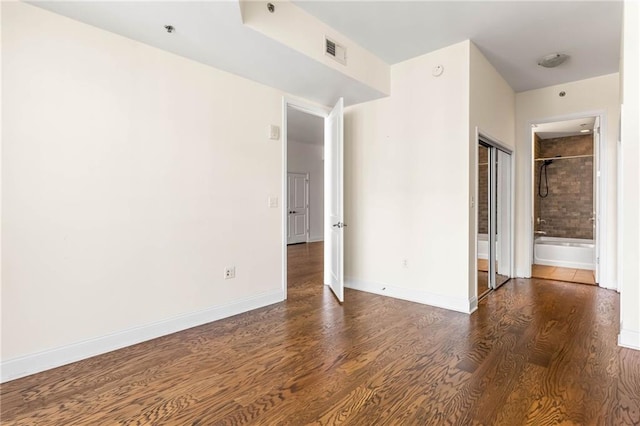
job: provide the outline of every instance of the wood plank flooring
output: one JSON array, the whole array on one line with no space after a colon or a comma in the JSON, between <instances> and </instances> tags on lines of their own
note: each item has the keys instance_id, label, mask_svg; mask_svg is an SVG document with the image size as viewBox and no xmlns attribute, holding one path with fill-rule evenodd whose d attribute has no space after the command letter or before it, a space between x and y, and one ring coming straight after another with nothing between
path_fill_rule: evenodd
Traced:
<instances>
[{"instance_id":1,"label":"wood plank flooring","mask_svg":"<svg viewBox=\"0 0 640 426\"><path fill-rule=\"evenodd\" d=\"M640 425L640 352L618 347L618 293L599 288L538 280L514 279L482 300L478 311L471 316L367 293L347 290L342 307L322 284L322 243L289 247L290 275L287 301L1 385L1 420L3 425L287 425L603 425Z\"/></svg>"}]
</instances>

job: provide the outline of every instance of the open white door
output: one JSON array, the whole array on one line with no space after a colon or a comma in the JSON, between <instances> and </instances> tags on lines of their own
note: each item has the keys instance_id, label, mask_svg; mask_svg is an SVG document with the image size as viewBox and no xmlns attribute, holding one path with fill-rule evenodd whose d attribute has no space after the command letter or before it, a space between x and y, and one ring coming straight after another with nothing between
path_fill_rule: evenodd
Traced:
<instances>
[{"instance_id":1,"label":"open white door","mask_svg":"<svg viewBox=\"0 0 640 426\"><path fill-rule=\"evenodd\" d=\"M341 97L325 120L325 157L325 220L324 233L325 237L324 248L324 283L329 286L340 302L344 301L343 250L343 229L345 225L343 221L343 100Z\"/></svg>"}]
</instances>

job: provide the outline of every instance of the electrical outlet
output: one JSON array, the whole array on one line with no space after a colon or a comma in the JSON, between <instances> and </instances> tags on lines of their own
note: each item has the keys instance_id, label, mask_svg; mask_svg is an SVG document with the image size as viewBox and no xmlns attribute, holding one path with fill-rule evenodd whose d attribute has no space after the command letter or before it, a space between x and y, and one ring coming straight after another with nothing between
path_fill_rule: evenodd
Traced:
<instances>
[{"instance_id":1,"label":"electrical outlet","mask_svg":"<svg viewBox=\"0 0 640 426\"><path fill-rule=\"evenodd\" d=\"M404 268L408 268L408 261L407 259L403 259L402 262L403 269Z\"/></svg>"},{"instance_id":2,"label":"electrical outlet","mask_svg":"<svg viewBox=\"0 0 640 426\"><path fill-rule=\"evenodd\" d=\"M235 266L229 266L224 268L224 279L230 279L235 278Z\"/></svg>"}]
</instances>

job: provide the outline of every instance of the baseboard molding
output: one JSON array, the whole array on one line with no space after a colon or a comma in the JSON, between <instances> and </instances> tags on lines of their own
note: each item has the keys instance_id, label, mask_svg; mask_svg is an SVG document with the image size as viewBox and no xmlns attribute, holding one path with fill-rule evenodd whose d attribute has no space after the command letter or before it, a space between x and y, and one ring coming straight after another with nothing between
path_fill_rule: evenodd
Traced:
<instances>
[{"instance_id":1,"label":"baseboard molding","mask_svg":"<svg viewBox=\"0 0 640 426\"><path fill-rule=\"evenodd\" d=\"M598 285L599 287L607 289L612 290L619 292L618 287L616 282L602 282L602 281L598 283Z\"/></svg>"},{"instance_id":2,"label":"baseboard molding","mask_svg":"<svg viewBox=\"0 0 640 426\"><path fill-rule=\"evenodd\" d=\"M308 240L309 243L316 242L320 242L324 241L324 237L322 236L318 237L314 237L316 238L310 237Z\"/></svg>"},{"instance_id":3,"label":"baseboard molding","mask_svg":"<svg viewBox=\"0 0 640 426\"><path fill-rule=\"evenodd\" d=\"M637 350L640 350L640 331L628 330L622 329L618 336L618 345L624 347Z\"/></svg>"},{"instance_id":4,"label":"baseboard molding","mask_svg":"<svg viewBox=\"0 0 640 426\"><path fill-rule=\"evenodd\" d=\"M182 315L143 326L53 349L1 362L0 367L0 379L2 383L61 366L153 339L218 320L280 302L285 299L282 290L279 290L195 312Z\"/></svg>"},{"instance_id":5,"label":"baseboard molding","mask_svg":"<svg viewBox=\"0 0 640 426\"><path fill-rule=\"evenodd\" d=\"M474 297L470 299L468 305L469 303L469 309L468 313L470 313L470 314L474 312L478 309L478 301L477 297Z\"/></svg>"},{"instance_id":6,"label":"baseboard molding","mask_svg":"<svg viewBox=\"0 0 640 426\"><path fill-rule=\"evenodd\" d=\"M433 306L468 314L474 312L477 308L477 298L470 299L450 297L419 290L396 287L380 283L367 282L349 278L345 278L345 287L356 290L372 293Z\"/></svg>"}]
</instances>

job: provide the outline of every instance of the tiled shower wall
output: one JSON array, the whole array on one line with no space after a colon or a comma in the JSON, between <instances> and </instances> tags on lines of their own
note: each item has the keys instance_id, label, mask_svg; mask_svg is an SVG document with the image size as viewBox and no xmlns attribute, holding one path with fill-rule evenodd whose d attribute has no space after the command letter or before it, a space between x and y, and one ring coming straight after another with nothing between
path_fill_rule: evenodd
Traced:
<instances>
[{"instance_id":1,"label":"tiled shower wall","mask_svg":"<svg viewBox=\"0 0 640 426\"><path fill-rule=\"evenodd\" d=\"M481 145L478 148L478 198L477 202L478 208L478 234L488 234L488 157L488 148Z\"/></svg>"},{"instance_id":2,"label":"tiled shower wall","mask_svg":"<svg viewBox=\"0 0 640 426\"><path fill-rule=\"evenodd\" d=\"M568 137L549 139L535 139L534 154L537 158L551 158L561 155L560 159L556 159L547 168L549 192L547 198L541 198L538 194L538 186L542 161L535 161L534 166L535 173L534 188L534 210L535 218L540 218L546 222L535 225L535 230L546 231L546 236L570 238L593 239L593 223L591 219L594 211L593 188L593 135L581 135ZM573 158L561 158L572 156L583 156L587 157ZM544 192L544 178L542 187Z\"/></svg>"}]
</instances>

